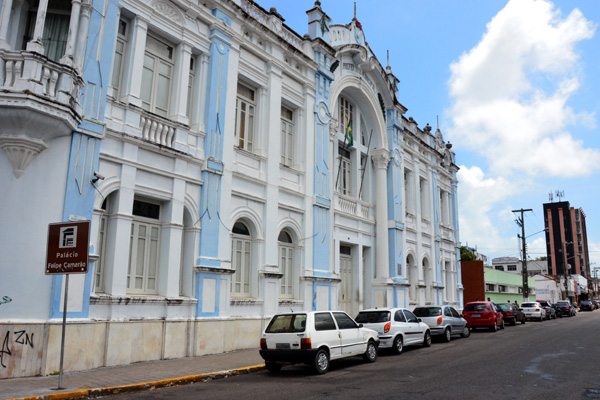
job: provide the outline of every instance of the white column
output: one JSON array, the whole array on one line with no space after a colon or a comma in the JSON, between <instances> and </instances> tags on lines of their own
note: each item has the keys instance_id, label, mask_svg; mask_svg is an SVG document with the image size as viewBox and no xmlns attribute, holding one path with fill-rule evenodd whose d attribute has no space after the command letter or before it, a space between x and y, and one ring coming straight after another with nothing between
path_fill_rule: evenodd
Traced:
<instances>
[{"instance_id":1,"label":"white column","mask_svg":"<svg viewBox=\"0 0 600 400\"><path fill-rule=\"evenodd\" d=\"M190 125L193 132L206 132L204 124L205 102L206 97L205 92L207 86L208 54L202 54L194 58L196 67L194 84L192 89L193 91L190 121Z\"/></svg>"},{"instance_id":2,"label":"white column","mask_svg":"<svg viewBox=\"0 0 600 400\"><path fill-rule=\"evenodd\" d=\"M175 66L173 80L173 84L171 88L171 103L169 113L169 119L185 124L189 124L189 120L186 114L188 95L188 90L190 70L190 64L192 48L190 44L184 42L179 44L176 49Z\"/></svg>"},{"instance_id":3,"label":"white column","mask_svg":"<svg viewBox=\"0 0 600 400\"><path fill-rule=\"evenodd\" d=\"M68 35L66 44L65 53L59 62L69 65L73 67L75 47L76 45L75 41L78 36L78 29L80 17L81 5L81 0L72 0L72 6L70 18Z\"/></svg>"},{"instance_id":4,"label":"white column","mask_svg":"<svg viewBox=\"0 0 600 400\"><path fill-rule=\"evenodd\" d=\"M377 279L389 277L388 225L387 186L387 169L390 159L389 151L384 148L373 151L372 159L375 166L376 182L376 275Z\"/></svg>"},{"instance_id":5,"label":"white column","mask_svg":"<svg viewBox=\"0 0 600 400\"><path fill-rule=\"evenodd\" d=\"M36 16L36 20L35 25L33 36L31 41L27 43L26 49L27 51L36 52L42 54L44 53L44 47L42 41L43 34L48 3L48 0L40 0Z\"/></svg>"},{"instance_id":6,"label":"white column","mask_svg":"<svg viewBox=\"0 0 600 400\"><path fill-rule=\"evenodd\" d=\"M281 134L280 135L282 74L281 69L271 64L268 68L268 93L265 89L260 92L265 94L266 101L261 103L265 108L266 113L262 114L267 116L266 124L263 125L264 129L258 131L260 135L264 135L260 142L266 147L267 161L267 180L266 213L264 257L266 266L278 266L279 262L277 249L278 243L278 212L280 175L279 171ZM259 142L255 139L255 143Z\"/></svg>"},{"instance_id":7,"label":"white column","mask_svg":"<svg viewBox=\"0 0 600 400\"><path fill-rule=\"evenodd\" d=\"M13 0L2 0L2 7L0 17L0 49L11 49L7 39L10 18L12 11L12 6Z\"/></svg>"},{"instance_id":8,"label":"white column","mask_svg":"<svg viewBox=\"0 0 600 400\"><path fill-rule=\"evenodd\" d=\"M148 28L148 24L138 16L132 21L133 29L131 37L131 43L128 43L127 50L127 61L124 69L122 85L124 89L121 101L140 107L142 107L141 93L143 64L146 45L146 37Z\"/></svg>"},{"instance_id":9,"label":"white column","mask_svg":"<svg viewBox=\"0 0 600 400\"><path fill-rule=\"evenodd\" d=\"M180 276L182 259L181 255L183 232L183 207L185 195L185 181L181 179L174 179L172 189L172 200L164 205L163 218L164 223L161 232L159 279L158 283L159 287L159 294L168 297L179 297L180 284L179 280ZM176 168L179 172L184 172L187 164L184 160L178 160Z\"/></svg>"},{"instance_id":10,"label":"white column","mask_svg":"<svg viewBox=\"0 0 600 400\"><path fill-rule=\"evenodd\" d=\"M80 16L79 23L77 31L78 31L76 39L74 57L74 66L80 71L83 65L84 53L87 42L87 35L89 27L90 19L91 12L93 8L90 0L83 0L81 4Z\"/></svg>"}]
</instances>

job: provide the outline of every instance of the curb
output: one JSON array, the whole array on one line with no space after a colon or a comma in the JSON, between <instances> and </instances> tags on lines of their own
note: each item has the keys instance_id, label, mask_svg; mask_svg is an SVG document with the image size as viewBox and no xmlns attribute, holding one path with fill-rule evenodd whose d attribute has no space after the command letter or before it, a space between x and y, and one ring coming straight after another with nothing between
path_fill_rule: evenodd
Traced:
<instances>
[{"instance_id":1,"label":"curb","mask_svg":"<svg viewBox=\"0 0 600 400\"><path fill-rule=\"evenodd\" d=\"M10 399L7 400L67 400L94 399L98 397L110 396L119 394L132 393L167 387L177 386L226 378L231 376L244 375L260 371L265 369L265 364L260 364L252 366L234 369L187 376L141 383L117 386L99 388L81 389L69 392L56 393L44 395L29 396Z\"/></svg>"}]
</instances>

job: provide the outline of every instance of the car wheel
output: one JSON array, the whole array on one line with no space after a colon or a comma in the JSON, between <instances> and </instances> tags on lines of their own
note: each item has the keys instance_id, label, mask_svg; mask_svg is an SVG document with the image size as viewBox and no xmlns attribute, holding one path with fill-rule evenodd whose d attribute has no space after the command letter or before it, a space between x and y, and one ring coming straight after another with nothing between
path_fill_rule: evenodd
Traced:
<instances>
[{"instance_id":1,"label":"car wheel","mask_svg":"<svg viewBox=\"0 0 600 400\"><path fill-rule=\"evenodd\" d=\"M432 342L431 336L429 331L426 331L424 337L423 343L423 347L430 347L431 345L431 340Z\"/></svg>"},{"instance_id":2,"label":"car wheel","mask_svg":"<svg viewBox=\"0 0 600 400\"><path fill-rule=\"evenodd\" d=\"M498 330L497 321L495 321L493 326L490 327L490 331L495 332Z\"/></svg>"},{"instance_id":3,"label":"car wheel","mask_svg":"<svg viewBox=\"0 0 600 400\"><path fill-rule=\"evenodd\" d=\"M524 316L521 322L521 324L525 324L526 323L526 319Z\"/></svg>"},{"instance_id":4,"label":"car wheel","mask_svg":"<svg viewBox=\"0 0 600 400\"><path fill-rule=\"evenodd\" d=\"M363 358L365 362L371 363L375 362L377 358L377 347L373 341L369 341L367 345L367 347L366 351L363 355Z\"/></svg>"},{"instance_id":5,"label":"car wheel","mask_svg":"<svg viewBox=\"0 0 600 400\"><path fill-rule=\"evenodd\" d=\"M451 340L451 332L450 328L446 328L443 335L443 340L446 342L450 342Z\"/></svg>"},{"instance_id":6,"label":"car wheel","mask_svg":"<svg viewBox=\"0 0 600 400\"><path fill-rule=\"evenodd\" d=\"M402 337L399 335L394 339L393 346L393 352L396 354L401 354L403 347Z\"/></svg>"},{"instance_id":7,"label":"car wheel","mask_svg":"<svg viewBox=\"0 0 600 400\"><path fill-rule=\"evenodd\" d=\"M269 372L276 373L280 371L282 367L282 364L270 361L266 361L265 364L266 368Z\"/></svg>"},{"instance_id":8,"label":"car wheel","mask_svg":"<svg viewBox=\"0 0 600 400\"><path fill-rule=\"evenodd\" d=\"M323 374L327 372L329 368L329 356L326 350L322 349L320 349L315 356L314 365L315 370L319 374Z\"/></svg>"},{"instance_id":9,"label":"car wheel","mask_svg":"<svg viewBox=\"0 0 600 400\"><path fill-rule=\"evenodd\" d=\"M461 337L464 338L468 338L470 335L470 329L468 325L465 325L465 326L462 333L461 332Z\"/></svg>"},{"instance_id":10,"label":"car wheel","mask_svg":"<svg viewBox=\"0 0 600 400\"><path fill-rule=\"evenodd\" d=\"M500 324L500 329L505 329L505 324L503 319L501 326Z\"/></svg>"},{"instance_id":11,"label":"car wheel","mask_svg":"<svg viewBox=\"0 0 600 400\"><path fill-rule=\"evenodd\" d=\"M516 317L512 320L511 325L514 326L517 324L517 319Z\"/></svg>"}]
</instances>

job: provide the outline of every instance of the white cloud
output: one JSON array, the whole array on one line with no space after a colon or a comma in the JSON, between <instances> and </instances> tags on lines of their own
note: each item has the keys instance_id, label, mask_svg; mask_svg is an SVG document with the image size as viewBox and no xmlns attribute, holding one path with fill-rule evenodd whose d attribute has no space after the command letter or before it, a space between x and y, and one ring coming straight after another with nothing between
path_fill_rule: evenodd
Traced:
<instances>
[{"instance_id":1,"label":"white cloud","mask_svg":"<svg viewBox=\"0 0 600 400\"><path fill-rule=\"evenodd\" d=\"M592 272L595 267L596 268L600 269L600 242L592 242L588 240L588 248L590 264L590 270L592 270ZM598 276L600 279L600 272L598 272Z\"/></svg>"},{"instance_id":2,"label":"white cloud","mask_svg":"<svg viewBox=\"0 0 600 400\"><path fill-rule=\"evenodd\" d=\"M453 126L448 135L458 147L469 148L488 160L491 174L508 177L515 172L536 176L570 177L588 175L600 168L600 150L585 147L583 141L574 138L567 128L576 124L595 126L594 114L584 112L576 112L568 106L568 100L580 87L575 46L579 41L591 38L597 28L576 9L564 19L547 0L512 0L493 18L479 44L451 65L450 92L454 102L451 111Z\"/></svg>"}]
</instances>

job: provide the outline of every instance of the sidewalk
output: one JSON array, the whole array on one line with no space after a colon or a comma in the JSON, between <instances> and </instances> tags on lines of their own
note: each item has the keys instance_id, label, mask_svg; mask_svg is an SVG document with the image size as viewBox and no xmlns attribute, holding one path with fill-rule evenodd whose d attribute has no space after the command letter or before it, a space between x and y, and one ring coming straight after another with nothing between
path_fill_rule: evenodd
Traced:
<instances>
[{"instance_id":1,"label":"sidewalk","mask_svg":"<svg viewBox=\"0 0 600 400\"><path fill-rule=\"evenodd\" d=\"M142 362L123 366L103 367L92 370L79 372L68 372L63 374L62 385L66 389L56 390L58 383L58 375L41 377L5 379L0 381L0 399L12 399L16 398L52 400L57 399L84 399L113 394L146 390L155 388L222 378L229 376L255 372L264 369L264 362L260 356L257 348L190 358Z\"/></svg>"}]
</instances>

